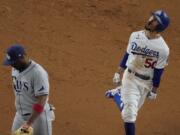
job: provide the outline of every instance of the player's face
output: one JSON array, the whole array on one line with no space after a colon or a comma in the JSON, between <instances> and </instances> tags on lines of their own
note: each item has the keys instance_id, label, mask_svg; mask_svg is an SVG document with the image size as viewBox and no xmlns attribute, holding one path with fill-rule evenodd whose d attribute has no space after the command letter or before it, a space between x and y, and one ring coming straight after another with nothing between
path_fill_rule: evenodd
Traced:
<instances>
[{"instance_id":1,"label":"player's face","mask_svg":"<svg viewBox=\"0 0 180 135\"><path fill-rule=\"evenodd\" d=\"M12 64L11 65L11 66L18 70L21 69L22 65L23 65L20 59L18 59Z\"/></svg>"},{"instance_id":2,"label":"player's face","mask_svg":"<svg viewBox=\"0 0 180 135\"><path fill-rule=\"evenodd\" d=\"M145 29L152 32L156 30L156 28L159 24L157 20L154 16L151 16L145 25Z\"/></svg>"},{"instance_id":3,"label":"player's face","mask_svg":"<svg viewBox=\"0 0 180 135\"><path fill-rule=\"evenodd\" d=\"M12 64L11 65L11 66L20 71L22 71L28 67L30 63L30 61L28 57L25 55L27 54L23 55L24 56L18 59Z\"/></svg>"}]
</instances>

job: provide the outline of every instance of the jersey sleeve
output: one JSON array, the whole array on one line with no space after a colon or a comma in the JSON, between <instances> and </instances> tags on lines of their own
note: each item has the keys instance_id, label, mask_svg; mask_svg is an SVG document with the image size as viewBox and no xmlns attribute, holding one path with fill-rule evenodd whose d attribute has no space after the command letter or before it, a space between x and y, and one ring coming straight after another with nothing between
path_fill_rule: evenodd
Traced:
<instances>
[{"instance_id":1,"label":"jersey sleeve","mask_svg":"<svg viewBox=\"0 0 180 135\"><path fill-rule=\"evenodd\" d=\"M165 50L167 51L161 52L160 51L159 59L158 57L157 63L155 67L155 68L160 69L162 69L168 65L169 51L169 49Z\"/></svg>"},{"instance_id":2,"label":"jersey sleeve","mask_svg":"<svg viewBox=\"0 0 180 135\"><path fill-rule=\"evenodd\" d=\"M131 33L128 43L127 50L126 50L129 55L131 51L131 44L133 40L134 36L134 33Z\"/></svg>"},{"instance_id":3,"label":"jersey sleeve","mask_svg":"<svg viewBox=\"0 0 180 135\"><path fill-rule=\"evenodd\" d=\"M42 70L38 70L35 75L34 78L34 92L35 96L37 96L48 95L49 93L49 84L48 75L46 71Z\"/></svg>"}]
</instances>

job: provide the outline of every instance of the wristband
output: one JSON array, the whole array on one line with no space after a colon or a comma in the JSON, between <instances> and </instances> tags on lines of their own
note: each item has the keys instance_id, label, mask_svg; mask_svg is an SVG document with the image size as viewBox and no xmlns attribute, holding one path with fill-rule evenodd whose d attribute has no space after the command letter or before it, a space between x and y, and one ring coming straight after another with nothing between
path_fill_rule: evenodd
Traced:
<instances>
[{"instance_id":1,"label":"wristband","mask_svg":"<svg viewBox=\"0 0 180 135\"><path fill-rule=\"evenodd\" d=\"M44 109L44 107L40 104L34 104L33 106L33 110L39 113L42 113Z\"/></svg>"}]
</instances>

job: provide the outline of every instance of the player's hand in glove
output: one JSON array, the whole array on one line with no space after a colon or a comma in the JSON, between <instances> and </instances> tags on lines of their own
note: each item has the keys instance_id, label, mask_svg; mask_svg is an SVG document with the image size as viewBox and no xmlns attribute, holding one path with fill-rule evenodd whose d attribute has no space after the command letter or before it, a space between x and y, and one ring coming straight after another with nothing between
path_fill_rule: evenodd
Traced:
<instances>
[{"instance_id":1,"label":"player's hand in glove","mask_svg":"<svg viewBox=\"0 0 180 135\"><path fill-rule=\"evenodd\" d=\"M151 100L155 100L157 96L157 93L155 93L152 91L151 91L147 94L147 98Z\"/></svg>"},{"instance_id":2,"label":"player's hand in glove","mask_svg":"<svg viewBox=\"0 0 180 135\"><path fill-rule=\"evenodd\" d=\"M121 83L120 74L116 72L114 75L113 79L113 83L117 85L120 85Z\"/></svg>"},{"instance_id":3,"label":"player's hand in glove","mask_svg":"<svg viewBox=\"0 0 180 135\"><path fill-rule=\"evenodd\" d=\"M24 124L11 135L33 135L33 128L30 126L32 125L30 125L26 123Z\"/></svg>"}]
</instances>

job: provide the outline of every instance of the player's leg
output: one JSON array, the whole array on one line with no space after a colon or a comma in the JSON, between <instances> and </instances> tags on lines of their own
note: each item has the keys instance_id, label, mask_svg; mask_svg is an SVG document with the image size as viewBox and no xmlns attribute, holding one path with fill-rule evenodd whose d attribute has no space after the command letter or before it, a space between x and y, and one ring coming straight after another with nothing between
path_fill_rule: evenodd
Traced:
<instances>
[{"instance_id":1,"label":"player's leg","mask_svg":"<svg viewBox=\"0 0 180 135\"><path fill-rule=\"evenodd\" d=\"M114 101L121 112L123 110L124 104L122 100L121 93L116 93L118 94L115 94L113 98L114 100Z\"/></svg>"},{"instance_id":2,"label":"player's leg","mask_svg":"<svg viewBox=\"0 0 180 135\"><path fill-rule=\"evenodd\" d=\"M54 113L53 111L47 110L48 111L44 111L37 119L34 123L33 125L34 133L33 135L52 135L52 120Z\"/></svg>"},{"instance_id":3,"label":"player's leg","mask_svg":"<svg viewBox=\"0 0 180 135\"><path fill-rule=\"evenodd\" d=\"M123 100L124 104L124 107L122 111L122 118L124 122L124 124L126 135L135 135L135 125L138 109L138 99L135 99L137 97L133 97L129 95L126 95L130 97L129 98L129 99L125 99ZM130 98L135 98L133 99L135 100L130 99Z\"/></svg>"},{"instance_id":4,"label":"player's leg","mask_svg":"<svg viewBox=\"0 0 180 135\"><path fill-rule=\"evenodd\" d=\"M52 135L52 130L51 132L52 126L50 121L48 121L46 112L43 112L36 120L33 125L34 132L33 135Z\"/></svg>"},{"instance_id":5,"label":"player's leg","mask_svg":"<svg viewBox=\"0 0 180 135\"><path fill-rule=\"evenodd\" d=\"M122 88L121 90L122 100L124 104L124 107L122 111L122 117L124 122L124 126L126 134L127 135L135 135L135 124L138 111L138 104L141 97L140 91L139 91L137 83L136 85L136 81L135 77L131 76L126 72L125 73L122 80Z\"/></svg>"},{"instance_id":6,"label":"player's leg","mask_svg":"<svg viewBox=\"0 0 180 135\"><path fill-rule=\"evenodd\" d=\"M105 94L106 97L109 98L113 99L120 111L122 111L124 105L121 98L121 86L119 86L113 89L107 90Z\"/></svg>"},{"instance_id":7,"label":"player's leg","mask_svg":"<svg viewBox=\"0 0 180 135\"><path fill-rule=\"evenodd\" d=\"M14 118L14 120L12 126L12 130L11 128L12 132L13 132L20 128L22 125L22 124L26 123L25 122L21 116L17 113L16 114Z\"/></svg>"},{"instance_id":8,"label":"player's leg","mask_svg":"<svg viewBox=\"0 0 180 135\"><path fill-rule=\"evenodd\" d=\"M124 122L124 124L126 135L135 135L135 124L138 111L138 104L140 97L138 94L134 94L132 93L124 94L123 92L122 97L123 97L122 100L123 98L124 107L122 111L122 118Z\"/></svg>"},{"instance_id":9,"label":"player's leg","mask_svg":"<svg viewBox=\"0 0 180 135\"><path fill-rule=\"evenodd\" d=\"M143 88L141 88L141 97L138 104L138 109L140 109L144 103L146 98L147 98L147 95L149 91L149 89Z\"/></svg>"}]
</instances>

